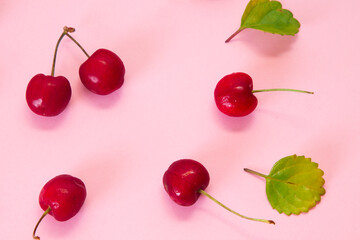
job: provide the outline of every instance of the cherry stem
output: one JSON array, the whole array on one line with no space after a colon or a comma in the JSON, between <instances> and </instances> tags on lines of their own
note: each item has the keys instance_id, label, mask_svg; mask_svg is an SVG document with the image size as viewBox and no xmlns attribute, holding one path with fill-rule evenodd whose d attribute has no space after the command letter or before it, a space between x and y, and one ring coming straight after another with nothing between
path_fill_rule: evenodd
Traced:
<instances>
[{"instance_id":1,"label":"cherry stem","mask_svg":"<svg viewBox=\"0 0 360 240\"><path fill-rule=\"evenodd\" d=\"M238 34L245 28L240 28L232 34L229 38L225 40L225 43L227 43Z\"/></svg>"},{"instance_id":2,"label":"cherry stem","mask_svg":"<svg viewBox=\"0 0 360 240\"><path fill-rule=\"evenodd\" d=\"M89 55L84 49L69 33L74 32L75 30L75 28L65 26L63 29L63 32L59 38L56 45L53 60L51 72L51 76L54 76L55 70L56 59L59 46L61 41L65 35L69 37L74 43L78 45L83 52L84 52L87 57L91 57Z\"/></svg>"},{"instance_id":3,"label":"cherry stem","mask_svg":"<svg viewBox=\"0 0 360 240\"><path fill-rule=\"evenodd\" d=\"M47 214L51 211L51 207L49 206L40 218L35 227L33 233L33 239L41 240L40 239L40 237L38 236L36 236L36 231L40 223Z\"/></svg>"},{"instance_id":4,"label":"cherry stem","mask_svg":"<svg viewBox=\"0 0 360 240\"><path fill-rule=\"evenodd\" d=\"M90 56L80 44L78 41L77 41L67 32L65 35L71 39L83 52L89 59Z\"/></svg>"},{"instance_id":5,"label":"cherry stem","mask_svg":"<svg viewBox=\"0 0 360 240\"><path fill-rule=\"evenodd\" d=\"M251 92L255 93L262 92L277 91L286 91L297 92L310 94L314 94L314 92L307 91L303 90L291 89L280 88L277 88L273 89L268 89L254 90Z\"/></svg>"},{"instance_id":6,"label":"cherry stem","mask_svg":"<svg viewBox=\"0 0 360 240\"><path fill-rule=\"evenodd\" d=\"M56 45L53 59L52 67L51 72L51 76L54 76L55 68L57 54L59 45L63 37L66 35L66 31L68 31L68 29L64 27L64 31L63 32L59 38ZM70 29L72 29L71 27Z\"/></svg>"},{"instance_id":7,"label":"cherry stem","mask_svg":"<svg viewBox=\"0 0 360 240\"><path fill-rule=\"evenodd\" d=\"M201 189L199 189L198 192L204 195L222 207L234 214L240 217L250 220L255 221L262 222L270 224L275 224L275 222L271 220L267 220L263 219L253 218L242 215L229 208L220 202L203 190Z\"/></svg>"}]
</instances>

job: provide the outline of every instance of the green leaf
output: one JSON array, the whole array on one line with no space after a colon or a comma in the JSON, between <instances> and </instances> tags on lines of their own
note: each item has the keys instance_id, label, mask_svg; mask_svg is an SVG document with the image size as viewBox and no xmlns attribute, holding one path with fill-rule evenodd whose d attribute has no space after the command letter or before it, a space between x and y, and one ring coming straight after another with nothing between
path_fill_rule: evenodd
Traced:
<instances>
[{"instance_id":1,"label":"green leaf","mask_svg":"<svg viewBox=\"0 0 360 240\"><path fill-rule=\"evenodd\" d=\"M242 16L240 28L224 42L228 42L240 32L247 28L251 28L271 33L283 35L294 35L299 32L300 23L294 18L292 13L289 10L283 9L281 3L277 1L263 0L250 0Z\"/></svg>"},{"instance_id":2,"label":"green leaf","mask_svg":"<svg viewBox=\"0 0 360 240\"><path fill-rule=\"evenodd\" d=\"M288 215L294 214L298 215L302 212L308 212L310 208L314 207L320 200L321 196L325 194L325 190L323 187L325 181L322 177L324 173L321 169L318 168L318 164L303 156L292 155L292 156L285 157L275 163L268 176L249 169L243 169L246 171L265 178L266 180L266 193L271 206L279 212Z\"/></svg>"}]
</instances>

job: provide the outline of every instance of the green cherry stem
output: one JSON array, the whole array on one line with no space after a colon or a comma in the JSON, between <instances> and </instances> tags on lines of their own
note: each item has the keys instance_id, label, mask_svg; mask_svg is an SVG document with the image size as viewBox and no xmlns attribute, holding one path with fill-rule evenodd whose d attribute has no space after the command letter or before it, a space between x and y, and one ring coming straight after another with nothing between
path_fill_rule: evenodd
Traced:
<instances>
[{"instance_id":1,"label":"green cherry stem","mask_svg":"<svg viewBox=\"0 0 360 240\"><path fill-rule=\"evenodd\" d=\"M292 89L280 88L276 88L272 89L267 89L255 90L251 91L254 93L263 92L278 91L286 91L297 92L301 93L314 94L314 92L307 91L303 90Z\"/></svg>"},{"instance_id":2,"label":"green cherry stem","mask_svg":"<svg viewBox=\"0 0 360 240\"><path fill-rule=\"evenodd\" d=\"M206 192L204 190L200 189L199 188L198 192L204 195L216 203L230 212L240 217L250 220L255 221L262 222L270 224L275 224L275 222L271 220L267 220L263 219L253 218L245 216L236 212L223 204Z\"/></svg>"},{"instance_id":3,"label":"green cherry stem","mask_svg":"<svg viewBox=\"0 0 360 240\"><path fill-rule=\"evenodd\" d=\"M40 237L38 236L36 236L36 231L40 223L47 214L51 211L51 208L50 205L40 218L35 227L33 233L33 239L41 240L40 239Z\"/></svg>"}]
</instances>

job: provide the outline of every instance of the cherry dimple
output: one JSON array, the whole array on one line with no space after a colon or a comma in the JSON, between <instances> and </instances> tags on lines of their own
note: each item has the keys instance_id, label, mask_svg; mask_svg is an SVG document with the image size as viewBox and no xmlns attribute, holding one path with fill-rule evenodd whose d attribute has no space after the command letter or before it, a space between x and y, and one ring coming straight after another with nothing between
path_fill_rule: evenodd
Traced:
<instances>
[{"instance_id":1,"label":"cherry dimple","mask_svg":"<svg viewBox=\"0 0 360 240\"><path fill-rule=\"evenodd\" d=\"M257 105L258 101L256 97L252 94L253 86L253 82L251 77L245 73L239 72L237 73L233 73L224 77L218 82L214 92L214 94L216 105L221 112L229 116L236 117L240 117L245 116L253 112Z\"/></svg>"}]
</instances>

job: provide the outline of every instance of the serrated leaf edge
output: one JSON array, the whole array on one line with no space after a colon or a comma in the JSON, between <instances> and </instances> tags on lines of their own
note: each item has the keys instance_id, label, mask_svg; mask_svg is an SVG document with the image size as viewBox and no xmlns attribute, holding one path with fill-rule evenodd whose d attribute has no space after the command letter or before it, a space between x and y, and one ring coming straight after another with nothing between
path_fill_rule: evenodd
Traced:
<instances>
[{"instance_id":1,"label":"serrated leaf edge","mask_svg":"<svg viewBox=\"0 0 360 240\"><path fill-rule=\"evenodd\" d=\"M320 198L318 199L320 200L316 200L316 198L312 201L310 201L298 198L295 194L295 198L296 197L302 201L310 203L309 204L309 206L305 208L307 210L301 210L294 212L286 212L278 208L278 204L274 205L269 201L273 209L277 210L280 214L283 213L289 216L293 214L298 215L302 213L310 212L309 211L309 210L316 206L321 200L321 196L325 194L326 193L322 194L319 193ZM300 208L290 202L285 198L283 196L273 184L273 182L271 181L269 181L272 187L275 191L278 196L285 201L290 205L295 207L296 208ZM286 182L280 181L281 182L286 184ZM301 185L302 186L306 187L307 186ZM267 181L268 183L268 178ZM269 180L271 180L270 178ZM322 186L321 188L323 188ZM309 189L311 189L310 187Z\"/></svg>"},{"instance_id":2,"label":"serrated leaf edge","mask_svg":"<svg viewBox=\"0 0 360 240\"><path fill-rule=\"evenodd\" d=\"M304 213L308 212L311 208L315 207L321 200L321 196L323 196L326 192L325 188L322 186L325 184L325 180L322 176L324 175L324 171L318 167L320 165L317 163L312 161L311 158L307 158L304 156L297 156L296 154L288 156L289 157L293 157L294 159L304 157L303 161L307 160L309 163L313 163L314 165L313 171L314 170L319 170L320 174L321 182L321 187L317 187L313 188L308 186L280 179L273 178L272 176L275 174L278 174L280 171L296 166L304 164L298 164L287 166L285 164L285 167L274 173L273 172L270 176L271 171L277 166L277 164L283 159L288 157L285 157L277 161L270 171L269 175L267 175L266 180L266 182L271 184L272 187L275 191L278 196L285 201L290 205L296 207L294 208L299 208L288 201L288 200L281 195L277 188L273 185L272 181L277 181L286 184L292 184L298 186L302 186L310 190L315 191L315 194L319 196L319 197L318 201L316 198L312 201L305 200L301 199L301 200L309 203L309 207L304 211L303 210L299 210L299 212L287 212L283 211L280 209L278 209L278 203L276 206L274 205L269 201L272 208L277 210L280 214L283 213L289 216L292 214L299 215L300 213ZM295 174L291 176L292 177L298 174L298 173ZM297 197L296 194L295 197ZM289 161L291 160L290 158ZM309 172L311 171L306 171Z\"/></svg>"}]
</instances>

